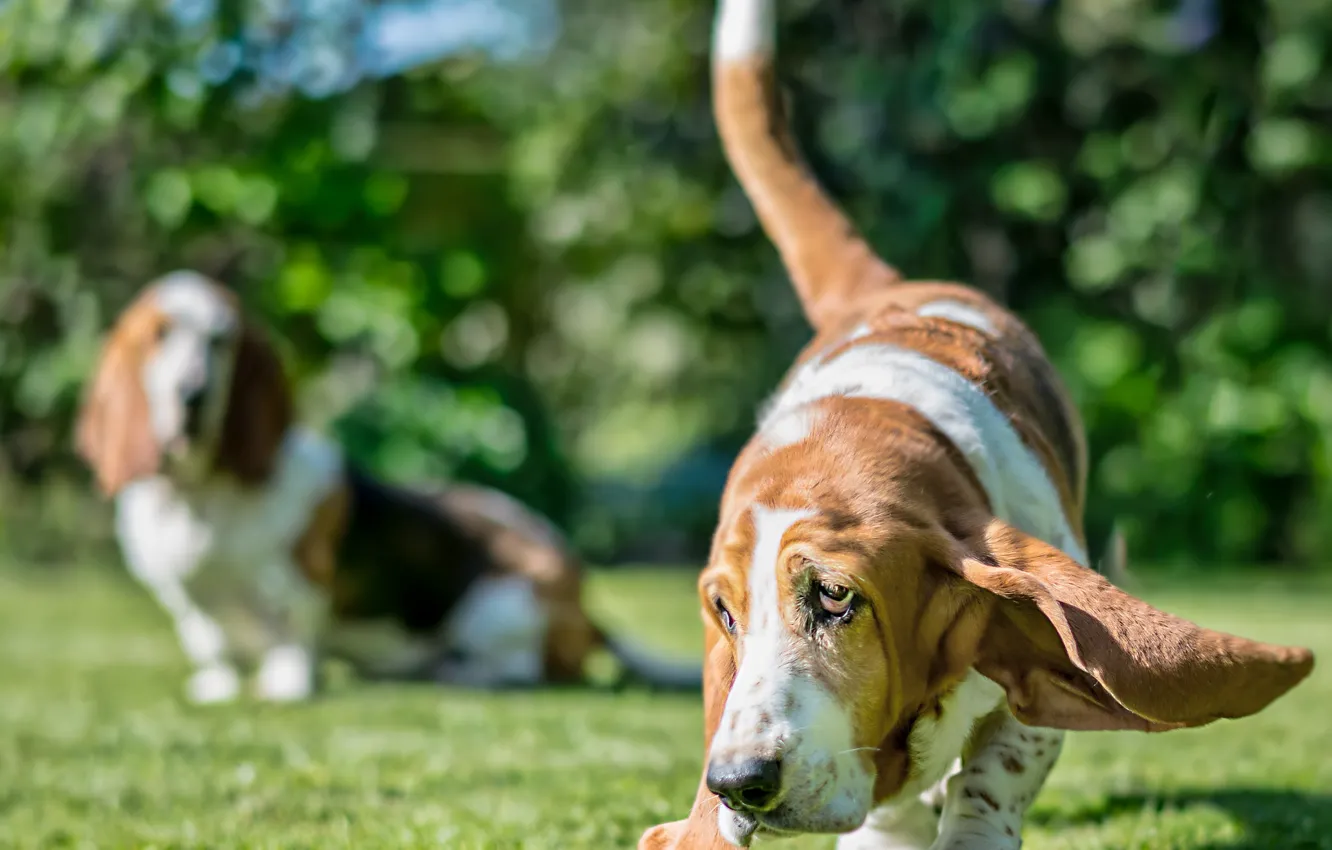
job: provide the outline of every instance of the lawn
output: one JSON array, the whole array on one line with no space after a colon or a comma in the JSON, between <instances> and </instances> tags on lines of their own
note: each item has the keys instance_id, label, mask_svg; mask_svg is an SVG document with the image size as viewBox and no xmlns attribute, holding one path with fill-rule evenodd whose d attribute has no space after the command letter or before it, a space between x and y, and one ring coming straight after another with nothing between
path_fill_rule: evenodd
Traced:
<instances>
[{"instance_id":1,"label":"lawn","mask_svg":"<svg viewBox=\"0 0 1332 850\"><path fill-rule=\"evenodd\" d=\"M243 705L204 710L187 707L178 698L184 667L164 616L126 578L110 570L0 570L0 847L475 848L630 848L644 825L684 815L700 768L698 698L590 690L492 695L419 687L337 684L317 703L287 707ZM1160 605L1213 626L1313 647L1322 653L1323 669L1260 717L1162 736L1130 734L1075 734L1028 820L1027 850L1119 848L1332 848L1332 584L1263 585L1252 579L1163 585L1146 594ZM605 619L660 647L692 652L699 638L691 577L687 572L628 571L595 576L591 601ZM830 847L830 841L785 844L792 848Z\"/></svg>"}]
</instances>

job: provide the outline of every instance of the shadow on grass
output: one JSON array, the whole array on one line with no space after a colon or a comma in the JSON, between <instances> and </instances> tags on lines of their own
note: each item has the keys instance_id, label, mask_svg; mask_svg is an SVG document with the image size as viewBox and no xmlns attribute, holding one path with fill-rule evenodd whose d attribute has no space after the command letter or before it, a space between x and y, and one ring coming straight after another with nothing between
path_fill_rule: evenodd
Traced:
<instances>
[{"instance_id":1,"label":"shadow on grass","mask_svg":"<svg viewBox=\"0 0 1332 850\"><path fill-rule=\"evenodd\" d=\"M1146 811L1183 810L1194 807L1207 807L1224 811L1242 825L1244 835L1236 840L1200 845L1199 850L1268 850L1279 847L1285 850L1309 850L1332 847L1332 794L1270 789L1239 789L1188 790L1158 793L1137 793L1108 796L1101 805L1089 807L1073 814L1050 813L1042 817L1033 812L1032 821L1055 827L1092 823L1121 814Z\"/></svg>"}]
</instances>

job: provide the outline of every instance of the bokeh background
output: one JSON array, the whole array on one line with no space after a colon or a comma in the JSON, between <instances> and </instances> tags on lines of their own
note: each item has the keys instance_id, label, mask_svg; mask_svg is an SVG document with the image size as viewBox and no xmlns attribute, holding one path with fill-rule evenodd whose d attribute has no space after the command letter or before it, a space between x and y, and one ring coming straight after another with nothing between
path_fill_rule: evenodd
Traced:
<instances>
[{"instance_id":1,"label":"bokeh background","mask_svg":"<svg viewBox=\"0 0 1332 850\"><path fill-rule=\"evenodd\" d=\"M25 563L63 563L77 547L108 547L108 514L72 453L71 421L105 327L140 284L168 269L192 266L234 285L280 343L309 421L336 431L353 458L397 481L470 479L500 486L550 515L595 562L701 563L725 473L764 399L809 333L775 255L723 161L710 114L706 53L713 4L696 0L419 0L3 0L0 20L0 532ZM784 77L795 98L797 131L815 169L888 258L914 277L968 280L1003 298L1035 326L1086 415L1093 455L1089 532L1100 541L1119 520L1137 569L1245 564L1292 571L1325 562L1332 529L1332 7L1328 0L793 0L784 4Z\"/></svg>"},{"instance_id":2,"label":"bokeh background","mask_svg":"<svg viewBox=\"0 0 1332 850\"><path fill-rule=\"evenodd\" d=\"M777 259L722 158L708 98L709 0L0 0L0 847L591 850L633 846L644 827L684 816L698 786L700 698L597 687L494 695L412 684L338 682L309 705L194 708L180 699L187 668L167 618L125 572L111 539L110 512L72 452L71 422L106 328L141 284L170 269L190 266L233 285L282 350L306 420L336 434L354 460L400 483L469 479L502 488L551 516L593 563L586 601L597 621L651 649L697 659L701 641L694 573L703 562L725 474L764 400L810 334ZM1332 87L1332 0L783 0L783 77L793 96L797 134L815 170L888 258L913 277L970 280L1013 306L1040 334L1083 409L1093 451L1088 528L1096 557L1117 521L1129 545L1128 587L1169 610L1230 632L1313 648L1323 661L1308 682L1256 718L1161 736L1076 732L1027 820L1032 850L1332 850L1332 678L1324 671L1332 647Z\"/></svg>"}]
</instances>

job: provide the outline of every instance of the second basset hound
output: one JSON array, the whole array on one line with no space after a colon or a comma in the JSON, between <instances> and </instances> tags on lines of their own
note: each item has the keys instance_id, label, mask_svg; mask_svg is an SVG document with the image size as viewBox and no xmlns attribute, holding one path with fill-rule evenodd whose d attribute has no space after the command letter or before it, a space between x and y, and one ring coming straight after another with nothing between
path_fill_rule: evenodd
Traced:
<instances>
[{"instance_id":1,"label":"second basset hound","mask_svg":"<svg viewBox=\"0 0 1332 850\"><path fill-rule=\"evenodd\" d=\"M580 564L553 525L496 490L457 486L434 493L412 491L377 480L348 464L335 443L294 423L288 384L276 353L244 316L233 293L196 273L177 271L149 285L119 318L104 348L77 424L77 444L104 492L115 497L116 534L129 568L173 618L181 646L195 667L186 687L190 699L202 703L230 700L242 693L243 673L253 668L256 695L273 701L299 700L314 692L320 657L342 657L368 677L427 678L479 687L578 681L589 653L606 646L624 662L628 673L657 686L688 687L702 676L696 667L667 664L609 639L582 607Z\"/></svg>"},{"instance_id":2,"label":"second basset hound","mask_svg":"<svg viewBox=\"0 0 1332 850\"><path fill-rule=\"evenodd\" d=\"M698 581L706 631L704 764L691 814L645 832L639 849L747 847L756 837L835 832L841 848L1018 849L1023 818L1059 754L1065 730L1173 730L1256 713L1303 679L1313 667L1312 653L1211 631L1153 608L1088 570L1082 522L1087 461L1080 420L1036 338L1017 318L974 289L954 284L909 282L879 258L801 163L779 112L774 80L776 0L720 0L713 47L715 111L726 154L788 270L815 333L729 473L709 562Z\"/></svg>"}]
</instances>

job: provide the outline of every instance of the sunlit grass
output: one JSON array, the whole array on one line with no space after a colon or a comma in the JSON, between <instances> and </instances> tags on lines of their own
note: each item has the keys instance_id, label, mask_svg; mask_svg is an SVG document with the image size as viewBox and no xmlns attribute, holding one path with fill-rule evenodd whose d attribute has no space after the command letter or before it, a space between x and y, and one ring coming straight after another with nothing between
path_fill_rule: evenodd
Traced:
<instances>
[{"instance_id":1,"label":"sunlit grass","mask_svg":"<svg viewBox=\"0 0 1332 850\"><path fill-rule=\"evenodd\" d=\"M336 685L323 700L296 708L247 705L205 710L187 708L177 697L185 669L167 623L144 594L118 573L90 569L0 571L0 847L501 848L630 848L644 825L684 815L700 769L698 698L587 690L488 695L424 687ZM1026 848L1332 848L1332 675L1322 671L1260 717L1167 736L1076 734L1032 811ZM1223 588L1201 578L1149 593L1162 606L1213 625L1272 640L1307 644L1332 658L1332 595L1327 584L1286 586L1229 578ZM595 576L592 604L605 620L667 650L696 652L699 628L691 573L634 571ZM828 840L786 845L828 848Z\"/></svg>"}]
</instances>

